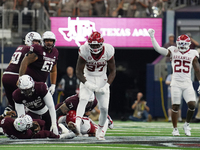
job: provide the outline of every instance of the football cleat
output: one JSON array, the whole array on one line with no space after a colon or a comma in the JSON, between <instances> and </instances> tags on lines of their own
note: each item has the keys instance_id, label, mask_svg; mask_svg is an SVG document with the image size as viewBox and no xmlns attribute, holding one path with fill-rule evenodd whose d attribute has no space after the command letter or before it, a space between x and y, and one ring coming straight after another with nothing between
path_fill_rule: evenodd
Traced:
<instances>
[{"instance_id":1,"label":"football cleat","mask_svg":"<svg viewBox=\"0 0 200 150\"><path fill-rule=\"evenodd\" d=\"M190 133L191 127L190 129L189 124L184 124L183 128L185 132L186 137L187 136L191 136L191 131Z\"/></svg>"},{"instance_id":2,"label":"football cleat","mask_svg":"<svg viewBox=\"0 0 200 150\"><path fill-rule=\"evenodd\" d=\"M109 115L107 117L109 121L108 123L108 127L111 129L115 128L114 127L113 121Z\"/></svg>"},{"instance_id":3,"label":"football cleat","mask_svg":"<svg viewBox=\"0 0 200 150\"><path fill-rule=\"evenodd\" d=\"M174 136L180 136L179 132L177 128L174 128L172 134Z\"/></svg>"},{"instance_id":4,"label":"football cleat","mask_svg":"<svg viewBox=\"0 0 200 150\"><path fill-rule=\"evenodd\" d=\"M101 129L98 128L96 132L96 136L97 140L105 140L104 134Z\"/></svg>"}]
</instances>

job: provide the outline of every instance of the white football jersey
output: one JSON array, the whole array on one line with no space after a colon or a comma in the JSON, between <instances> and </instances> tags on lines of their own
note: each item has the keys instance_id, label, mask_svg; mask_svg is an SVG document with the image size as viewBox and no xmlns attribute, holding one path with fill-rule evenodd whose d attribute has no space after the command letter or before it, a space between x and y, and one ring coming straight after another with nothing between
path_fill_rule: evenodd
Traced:
<instances>
[{"instance_id":1,"label":"white football jersey","mask_svg":"<svg viewBox=\"0 0 200 150\"><path fill-rule=\"evenodd\" d=\"M82 45L79 50L79 56L83 58L86 62L86 64L84 70L84 74L86 74L92 76L103 76L101 75L106 74L107 68L107 61L109 61L114 55L115 51L113 46L109 44L105 43L103 43L103 48L102 53L98 59L94 58L91 54L90 49L88 43Z\"/></svg>"},{"instance_id":2,"label":"white football jersey","mask_svg":"<svg viewBox=\"0 0 200 150\"><path fill-rule=\"evenodd\" d=\"M172 81L173 83L173 79L175 81L185 81L190 82L191 80L191 75L192 63L195 57L199 57L199 55L197 51L195 50L191 50L191 49L185 52L186 53L181 53L178 49L178 48L174 46L171 46L167 49L171 51L171 59L173 72Z\"/></svg>"},{"instance_id":3,"label":"white football jersey","mask_svg":"<svg viewBox=\"0 0 200 150\"><path fill-rule=\"evenodd\" d=\"M97 129L97 125L92 123L93 121L88 117L82 117L82 122L80 127L81 131L81 134L95 133L95 129Z\"/></svg>"}]
</instances>

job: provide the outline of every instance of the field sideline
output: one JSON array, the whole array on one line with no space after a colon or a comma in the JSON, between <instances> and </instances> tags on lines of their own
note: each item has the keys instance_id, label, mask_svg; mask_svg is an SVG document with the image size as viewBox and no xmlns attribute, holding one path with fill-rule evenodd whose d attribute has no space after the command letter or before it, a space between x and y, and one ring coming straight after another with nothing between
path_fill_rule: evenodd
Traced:
<instances>
[{"instance_id":1,"label":"field sideline","mask_svg":"<svg viewBox=\"0 0 200 150\"><path fill-rule=\"evenodd\" d=\"M114 129L112 130L108 129L106 136L106 141L99 141L94 137L77 137L73 139L64 139L60 140L50 139L42 139L20 140L10 140L4 136L0 136L0 150L17 150L15 149L24 150L80 150L78 149L85 150L98 150L103 149L108 150L106 149L130 150L128 149L139 150L147 149L154 150L162 150L180 149L178 150L187 149L189 150L194 149L200 149L200 124L196 123L192 123L190 124L192 136L190 137L185 136L184 131L182 127L184 123L178 123L178 128L180 133L180 137L173 137L171 133L173 129L172 127L172 123L164 122L148 122L116 121L114 119Z\"/></svg>"}]
</instances>

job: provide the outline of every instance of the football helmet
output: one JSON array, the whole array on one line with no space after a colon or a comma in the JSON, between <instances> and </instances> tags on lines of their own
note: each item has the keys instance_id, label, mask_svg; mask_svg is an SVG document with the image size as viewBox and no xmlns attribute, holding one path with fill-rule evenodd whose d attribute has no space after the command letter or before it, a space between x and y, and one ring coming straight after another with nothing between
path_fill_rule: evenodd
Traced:
<instances>
[{"instance_id":1,"label":"football helmet","mask_svg":"<svg viewBox=\"0 0 200 150\"><path fill-rule=\"evenodd\" d=\"M67 113L66 118L66 123L68 124L70 121L75 123L76 117L76 111L75 110L71 110Z\"/></svg>"},{"instance_id":2,"label":"football helmet","mask_svg":"<svg viewBox=\"0 0 200 150\"><path fill-rule=\"evenodd\" d=\"M21 132L27 130L31 127L32 127L33 120L32 120L31 116L27 115L22 115L24 116L21 116L15 119L14 123L13 123L16 130Z\"/></svg>"},{"instance_id":3,"label":"football helmet","mask_svg":"<svg viewBox=\"0 0 200 150\"><path fill-rule=\"evenodd\" d=\"M176 43L179 50L179 51L184 52L188 50L189 48L190 50L190 47L191 41L189 36L187 35L180 35L177 39Z\"/></svg>"},{"instance_id":4,"label":"football helmet","mask_svg":"<svg viewBox=\"0 0 200 150\"><path fill-rule=\"evenodd\" d=\"M104 39L100 33L96 31L94 32L90 35L88 39L88 43L91 53L96 54L100 53L103 49L103 45Z\"/></svg>"},{"instance_id":5,"label":"football helmet","mask_svg":"<svg viewBox=\"0 0 200 150\"><path fill-rule=\"evenodd\" d=\"M31 46L32 45L34 40L40 41L39 42L41 45L41 37L39 33L35 32L29 32L25 37L25 43L26 45Z\"/></svg>"},{"instance_id":6,"label":"football helmet","mask_svg":"<svg viewBox=\"0 0 200 150\"><path fill-rule=\"evenodd\" d=\"M32 95L34 91L34 82L32 78L33 77L31 77L28 75L24 75L19 77L19 82L18 86L21 91L21 93L25 95L26 96L32 96Z\"/></svg>"},{"instance_id":7,"label":"football helmet","mask_svg":"<svg viewBox=\"0 0 200 150\"><path fill-rule=\"evenodd\" d=\"M50 31L47 31L43 33L42 40L44 48L50 50L55 46L56 38L55 34L54 33ZM53 40L53 45L47 44L46 46L45 41L45 40L49 39L47 40Z\"/></svg>"}]
</instances>

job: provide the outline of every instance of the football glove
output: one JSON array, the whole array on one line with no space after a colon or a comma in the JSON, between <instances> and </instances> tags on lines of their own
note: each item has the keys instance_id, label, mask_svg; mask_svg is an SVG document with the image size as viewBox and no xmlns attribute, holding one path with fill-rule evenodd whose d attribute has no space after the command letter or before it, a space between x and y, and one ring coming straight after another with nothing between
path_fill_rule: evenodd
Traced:
<instances>
[{"instance_id":1,"label":"football glove","mask_svg":"<svg viewBox=\"0 0 200 150\"><path fill-rule=\"evenodd\" d=\"M101 88L95 91L100 93L103 94L104 94L108 92L110 90L108 90L110 86L110 84L108 83L106 83L105 86L104 86Z\"/></svg>"},{"instance_id":2,"label":"football glove","mask_svg":"<svg viewBox=\"0 0 200 150\"><path fill-rule=\"evenodd\" d=\"M50 132L51 130L54 134L58 135L58 130L57 125L52 124L51 129L50 127Z\"/></svg>"},{"instance_id":3,"label":"football glove","mask_svg":"<svg viewBox=\"0 0 200 150\"><path fill-rule=\"evenodd\" d=\"M56 85L55 84L51 84L51 86L49 88L49 92L53 95L55 91L55 87Z\"/></svg>"},{"instance_id":4,"label":"football glove","mask_svg":"<svg viewBox=\"0 0 200 150\"><path fill-rule=\"evenodd\" d=\"M89 82L90 81L86 81L84 84L89 90L94 91L98 89L98 86L94 84Z\"/></svg>"},{"instance_id":5,"label":"football glove","mask_svg":"<svg viewBox=\"0 0 200 150\"><path fill-rule=\"evenodd\" d=\"M148 32L151 38L154 38L155 30L153 29L149 29Z\"/></svg>"}]
</instances>

